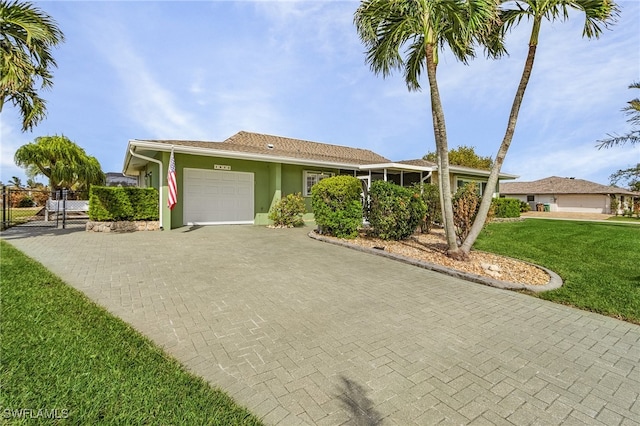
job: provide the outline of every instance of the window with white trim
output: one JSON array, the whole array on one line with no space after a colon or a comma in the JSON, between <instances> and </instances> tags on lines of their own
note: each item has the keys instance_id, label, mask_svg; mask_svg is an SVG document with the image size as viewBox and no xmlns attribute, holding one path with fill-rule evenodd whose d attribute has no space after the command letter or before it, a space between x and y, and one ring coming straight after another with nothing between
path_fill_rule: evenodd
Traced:
<instances>
[{"instance_id":1,"label":"window with white trim","mask_svg":"<svg viewBox=\"0 0 640 426\"><path fill-rule=\"evenodd\" d=\"M469 183L475 183L476 185L476 190L478 193L478 195L482 196L486 190L487 182L479 182L474 180L468 179L462 179L458 178L457 181L457 185L456 185L458 189L464 186Z\"/></svg>"},{"instance_id":2,"label":"window with white trim","mask_svg":"<svg viewBox=\"0 0 640 426\"><path fill-rule=\"evenodd\" d=\"M311 196L311 188L317 183L326 178L333 177L335 173L312 171L303 171L303 196Z\"/></svg>"}]
</instances>

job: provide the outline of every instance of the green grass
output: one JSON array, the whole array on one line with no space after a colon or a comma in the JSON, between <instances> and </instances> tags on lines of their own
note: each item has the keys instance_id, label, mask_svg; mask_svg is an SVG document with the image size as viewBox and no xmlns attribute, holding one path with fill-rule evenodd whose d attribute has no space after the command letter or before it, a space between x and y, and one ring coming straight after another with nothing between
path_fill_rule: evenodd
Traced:
<instances>
[{"instance_id":1,"label":"green grass","mask_svg":"<svg viewBox=\"0 0 640 426\"><path fill-rule=\"evenodd\" d=\"M536 294L537 297L607 315L640 324L640 227L623 224L530 219L521 222L495 223L489 224L482 233L475 245L476 249L505 255L529 261L548 268L559 274L565 283L560 289Z\"/></svg>"},{"instance_id":2,"label":"green grass","mask_svg":"<svg viewBox=\"0 0 640 426\"><path fill-rule=\"evenodd\" d=\"M16 420L7 410L31 409L31 417L37 416L39 408L68 419L62 421L74 424L128 424L259 425L260 421L222 392L209 386L204 380L188 373L178 362L122 321L114 317L48 271L40 264L27 257L4 241L0 241L0 275L2 303L2 314L0 418L11 423L33 424L35 420ZM42 412L39 422L50 424Z\"/></svg>"},{"instance_id":3,"label":"green grass","mask_svg":"<svg viewBox=\"0 0 640 426\"><path fill-rule=\"evenodd\" d=\"M606 220L615 221L622 221L627 222L640 224L640 218L633 216L635 217L621 216L613 216L609 218Z\"/></svg>"},{"instance_id":4,"label":"green grass","mask_svg":"<svg viewBox=\"0 0 640 426\"><path fill-rule=\"evenodd\" d=\"M43 217L36 217L37 213L43 208L41 207L30 207L26 208L10 208L10 221L14 224L18 224L27 222L31 220L43 220Z\"/></svg>"}]
</instances>

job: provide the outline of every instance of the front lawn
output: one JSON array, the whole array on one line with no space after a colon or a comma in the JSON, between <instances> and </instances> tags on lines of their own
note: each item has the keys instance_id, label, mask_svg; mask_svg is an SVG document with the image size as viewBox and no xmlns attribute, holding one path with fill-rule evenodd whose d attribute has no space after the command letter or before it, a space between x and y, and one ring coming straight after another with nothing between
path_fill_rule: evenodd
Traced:
<instances>
[{"instance_id":1,"label":"front lawn","mask_svg":"<svg viewBox=\"0 0 640 426\"><path fill-rule=\"evenodd\" d=\"M613 216L609 218L606 220L615 221L622 221L627 222L640 224L640 218L639 218L635 216L631 217L625 216Z\"/></svg>"},{"instance_id":2,"label":"front lawn","mask_svg":"<svg viewBox=\"0 0 640 426\"><path fill-rule=\"evenodd\" d=\"M178 362L126 324L93 303L76 290L68 286L38 263L27 257L4 241L0 241L0 269L2 325L0 384L0 403L2 420L12 423L32 424L35 419L47 424L70 421L71 424L258 425L260 421L222 392L212 388L203 380L188 373Z\"/></svg>"},{"instance_id":3,"label":"front lawn","mask_svg":"<svg viewBox=\"0 0 640 426\"><path fill-rule=\"evenodd\" d=\"M521 222L493 223L486 226L475 245L476 249L497 253L524 260L549 268L561 276L565 284L559 289L534 295L541 298L596 312L640 324L640 227L633 225L606 223L529 219Z\"/></svg>"}]
</instances>

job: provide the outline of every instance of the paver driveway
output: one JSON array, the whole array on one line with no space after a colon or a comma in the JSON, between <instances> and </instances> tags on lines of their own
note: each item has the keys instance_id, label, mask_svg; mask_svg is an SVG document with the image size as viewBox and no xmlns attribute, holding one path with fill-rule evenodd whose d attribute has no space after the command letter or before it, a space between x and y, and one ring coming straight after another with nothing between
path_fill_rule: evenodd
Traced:
<instances>
[{"instance_id":1,"label":"paver driveway","mask_svg":"<svg viewBox=\"0 0 640 426\"><path fill-rule=\"evenodd\" d=\"M98 234L72 230L60 231L13 228L1 236L43 264L73 286L157 342L194 372L225 390L269 424L459 424L640 424L640 327L620 321L511 292L475 284L371 255L315 241L305 236L306 230L277 230L248 226L226 226L127 234Z\"/></svg>"}]
</instances>

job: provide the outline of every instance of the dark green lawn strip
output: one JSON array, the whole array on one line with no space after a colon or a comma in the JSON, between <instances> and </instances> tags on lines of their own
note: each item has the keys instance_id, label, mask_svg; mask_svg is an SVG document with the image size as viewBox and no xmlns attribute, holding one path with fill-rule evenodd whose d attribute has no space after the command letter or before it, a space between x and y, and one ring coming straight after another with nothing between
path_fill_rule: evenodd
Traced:
<instances>
[{"instance_id":1,"label":"dark green lawn strip","mask_svg":"<svg viewBox=\"0 0 640 426\"><path fill-rule=\"evenodd\" d=\"M226 394L209 386L205 381L186 372L180 364L125 323L91 302L82 294L68 286L38 263L27 257L2 240L0 256L2 335L1 347L0 402L2 409L33 409L68 410L68 421L74 424L130 424L257 425L261 422L245 409L236 405ZM50 420L41 419L42 423L50 424Z\"/></svg>"},{"instance_id":2,"label":"dark green lawn strip","mask_svg":"<svg viewBox=\"0 0 640 426\"><path fill-rule=\"evenodd\" d=\"M640 324L640 227L634 225L587 222L530 219L521 222L501 223L494 223L487 226L476 243L475 248L521 259L549 268L559 274L564 281L564 285L557 290L536 294L538 297L592 311Z\"/></svg>"}]
</instances>

